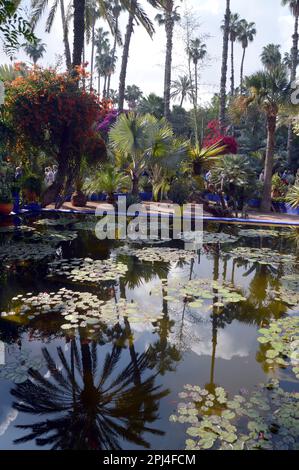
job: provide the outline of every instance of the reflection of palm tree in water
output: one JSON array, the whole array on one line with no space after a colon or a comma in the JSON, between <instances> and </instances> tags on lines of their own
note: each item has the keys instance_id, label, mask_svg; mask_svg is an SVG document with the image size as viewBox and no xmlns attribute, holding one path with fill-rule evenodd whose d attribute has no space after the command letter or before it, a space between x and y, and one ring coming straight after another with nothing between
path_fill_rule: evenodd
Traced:
<instances>
[{"instance_id":1,"label":"reflection of palm tree in water","mask_svg":"<svg viewBox=\"0 0 299 470\"><path fill-rule=\"evenodd\" d=\"M114 450L121 449L119 442L120 439L149 449L149 444L143 437L144 433L163 435L162 431L147 426L157 419L159 400L168 394L167 390L162 391L155 384L154 374L142 381L142 376L148 368L151 357L151 350L138 356L135 363L131 362L121 371L113 374L121 358L122 349L114 345L111 352L107 353L100 373L98 373L98 360L96 348L90 349L88 342L80 341L81 351L78 350L76 340L71 341L70 364L61 348L57 348L62 367L61 372L47 349L42 350L52 378L47 380L39 372L30 370L30 379L23 384L18 385L10 392L19 401L14 404L14 409L33 415L49 415L52 419L17 427L30 433L15 441L18 445L35 439L37 446L51 445L53 449L90 450L95 449Z\"/></svg>"}]
</instances>

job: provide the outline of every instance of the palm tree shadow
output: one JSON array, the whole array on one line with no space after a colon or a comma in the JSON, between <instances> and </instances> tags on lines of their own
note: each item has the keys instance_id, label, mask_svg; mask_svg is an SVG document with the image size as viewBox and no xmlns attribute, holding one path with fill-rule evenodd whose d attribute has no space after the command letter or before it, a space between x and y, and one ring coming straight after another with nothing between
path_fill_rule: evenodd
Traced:
<instances>
[{"instance_id":1,"label":"palm tree shadow","mask_svg":"<svg viewBox=\"0 0 299 470\"><path fill-rule=\"evenodd\" d=\"M169 390L161 390L161 386L155 385L156 375L141 379L151 363L151 350L139 355L124 368L117 370L123 349L114 344L111 351L107 353L101 368L98 363L98 347L95 343L91 345L81 340L78 347L76 340L72 340L69 359L60 347L56 348L61 363L59 368L46 347L42 352L51 375L49 380L35 370L29 370L30 379L11 390L11 394L18 400L12 404L15 410L35 416L47 415L47 419L31 424L15 426L29 433L15 440L15 444L26 443L35 440L36 446L49 446L54 450L120 450L125 442L146 448L151 448L144 434L164 435L164 432L149 426L158 419L159 401L168 394Z\"/></svg>"}]
</instances>

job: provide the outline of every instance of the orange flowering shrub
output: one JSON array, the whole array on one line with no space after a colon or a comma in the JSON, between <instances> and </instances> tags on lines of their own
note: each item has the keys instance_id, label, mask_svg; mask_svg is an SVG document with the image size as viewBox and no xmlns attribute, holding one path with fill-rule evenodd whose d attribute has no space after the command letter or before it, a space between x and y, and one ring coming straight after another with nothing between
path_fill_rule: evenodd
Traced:
<instances>
[{"instance_id":1,"label":"orange flowering shrub","mask_svg":"<svg viewBox=\"0 0 299 470\"><path fill-rule=\"evenodd\" d=\"M95 94L86 92L79 87L79 82L82 77L78 73L73 76L67 73L58 73L53 69L44 69L34 68L25 76L20 76L9 85L6 90L5 111L7 121L17 137L15 145L21 149L33 147L44 151L55 158L59 163L69 161L78 163L83 156L94 162L101 159L105 154L105 144L96 130L96 124L107 111L108 104L101 102Z\"/></svg>"}]
</instances>

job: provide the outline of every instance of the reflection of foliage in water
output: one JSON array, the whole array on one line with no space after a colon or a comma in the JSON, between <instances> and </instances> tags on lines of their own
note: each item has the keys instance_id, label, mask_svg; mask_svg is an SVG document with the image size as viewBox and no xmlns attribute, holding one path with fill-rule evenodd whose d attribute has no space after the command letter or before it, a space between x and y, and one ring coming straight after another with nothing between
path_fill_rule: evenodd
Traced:
<instances>
[{"instance_id":1,"label":"reflection of foliage in water","mask_svg":"<svg viewBox=\"0 0 299 470\"><path fill-rule=\"evenodd\" d=\"M149 447L144 434L152 434L163 435L161 431L150 426L158 417L159 400L168 394L167 390L162 390L155 383L155 374L142 379L149 365L151 351L136 356L125 368L119 370L119 366L122 350L115 345L106 356L100 369L97 347L93 342L92 346L81 340L80 351L74 339L71 344L69 359L61 348L57 348L60 364L58 365L47 349L43 348L43 355L51 375L48 380L35 370L28 371L31 379L11 390L11 394L18 400L13 404L16 410L32 415L47 416L42 421L18 426L17 427L30 433L14 441L19 444L35 440L38 446L50 446L54 449L75 449L88 450L97 449L116 450L121 448L120 440L126 441L138 446Z\"/></svg>"},{"instance_id":2,"label":"reflection of foliage in water","mask_svg":"<svg viewBox=\"0 0 299 470\"><path fill-rule=\"evenodd\" d=\"M179 396L185 402L179 403L177 414L170 416L170 421L189 425L187 431L186 450L218 449L225 450L236 450L273 449L278 450L295 449L299 447L298 405L299 393L288 393L279 388L277 382L273 381L266 386L261 386L248 396L244 392L230 400L222 387L216 387L214 393L198 386L186 385L183 392Z\"/></svg>"}]
</instances>

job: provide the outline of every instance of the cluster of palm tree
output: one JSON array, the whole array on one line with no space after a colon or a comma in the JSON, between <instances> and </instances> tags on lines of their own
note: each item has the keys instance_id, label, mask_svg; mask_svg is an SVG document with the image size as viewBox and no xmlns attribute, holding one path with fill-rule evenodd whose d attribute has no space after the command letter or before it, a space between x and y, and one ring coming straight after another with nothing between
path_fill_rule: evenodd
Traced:
<instances>
[{"instance_id":1,"label":"cluster of palm tree","mask_svg":"<svg viewBox=\"0 0 299 470\"><path fill-rule=\"evenodd\" d=\"M246 51L250 43L254 41L255 36L257 32L256 27L254 22L249 22L245 19L241 19L238 13L234 13L230 12L229 21L229 40L231 44L231 95L234 96L235 92L235 63L234 46L237 41L241 44L243 51L241 64L240 69L240 90L242 91L243 87L244 75L244 66ZM224 32L226 25L226 18L221 27Z\"/></svg>"},{"instance_id":2,"label":"cluster of palm tree","mask_svg":"<svg viewBox=\"0 0 299 470\"><path fill-rule=\"evenodd\" d=\"M68 71L86 61L85 52L85 46L91 43L90 72L90 87L93 88L94 74L94 69L97 70L99 80L104 77L103 95L108 96L110 92L111 77L114 72L117 58L117 46L122 47L122 53L118 95L118 103L119 111L123 110L126 97L126 80L131 42L135 26L142 26L152 38L155 31L154 26L147 13L137 0L51 0L31 0L32 15L31 22L34 28L42 17L46 9L50 7L49 13L46 22L46 32L51 32L54 20L59 11L62 23L65 61ZM174 25L180 18L175 0L146 0L150 5L159 10L156 19L159 25L164 25L167 39L165 66L164 101L164 116L169 119L170 111L172 63L173 37ZM113 43L112 48L108 39L108 33L101 30L97 34L96 23L100 19L106 22L113 37ZM120 15L126 12L128 19L125 34L123 38L119 27ZM69 38L69 33L71 21L73 22L74 28L73 52L72 53ZM40 48L38 54L36 49L34 56L40 59L44 52ZM33 58L32 51L29 55ZM37 44L31 47L37 48Z\"/></svg>"}]
</instances>

